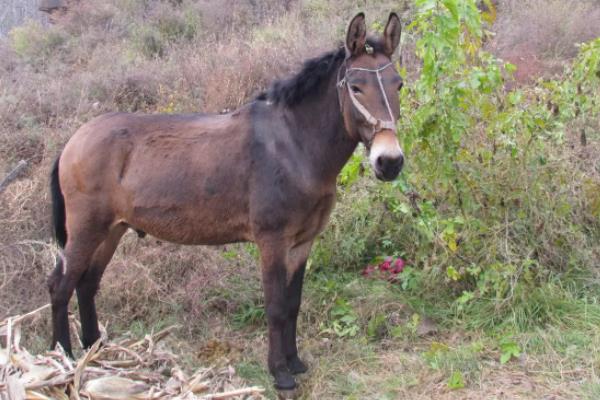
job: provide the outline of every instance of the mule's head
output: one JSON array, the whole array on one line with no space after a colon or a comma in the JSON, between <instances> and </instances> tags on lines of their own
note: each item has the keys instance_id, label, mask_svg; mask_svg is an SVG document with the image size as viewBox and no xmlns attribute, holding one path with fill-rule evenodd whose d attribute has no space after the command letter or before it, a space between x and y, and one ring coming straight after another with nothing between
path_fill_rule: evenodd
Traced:
<instances>
[{"instance_id":1,"label":"mule's head","mask_svg":"<svg viewBox=\"0 0 600 400\"><path fill-rule=\"evenodd\" d=\"M395 13L391 13L381 39L367 40L365 18L364 13L358 13L349 24L346 39L346 60L340 71L338 86L341 108L346 129L352 137L364 143L369 153L369 159L378 179L389 181L396 178L403 166L404 157L396 135L396 123L399 117L399 105L398 92L402 86L402 80L395 68L392 57L400 41L401 29L400 19Z\"/></svg>"}]
</instances>

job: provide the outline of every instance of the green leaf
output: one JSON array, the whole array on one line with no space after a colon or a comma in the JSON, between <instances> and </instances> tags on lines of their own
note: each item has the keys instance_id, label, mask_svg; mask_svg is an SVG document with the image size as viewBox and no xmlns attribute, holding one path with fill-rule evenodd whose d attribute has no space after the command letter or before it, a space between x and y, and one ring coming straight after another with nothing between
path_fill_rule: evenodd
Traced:
<instances>
[{"instance_id":1,"label":"green leaf","mask_svg":"<svg viewBox=\"0 0 600 400\"><path fill-rule=\"evenodd\" d=\"M409 214L411 213L411 209L409 205L405 203L399 203L396 208L395 211L397 211L403 214Z\"/></svg>"},{"instance_id":2,"label":"green leaf","mask_svg":"<svg viewBox=\"0 0 600 400\"><path fill-rule=\"evenodd\" d=\"M346 186L351 186L358 178L360 174L362 166L363 155L356 151L352 156L350 160L346 163L342 170L340 174L339 181L341 185Z\"/></svg>"},{"instance_id":3,"label":"green leaf","mask_svg":"<svg viewBox=\"0 0 600 400\"><path fill-rule=\"evenodd\" d=\"M458 281L460 278L461 277L458 271L452 266L448 266L446 270L446 271L448 278L449 278L454 281Z\"/></svg>"},{"instance_id":4,"label":"green leaf","mask_svg":"<svg viewBox=\"0 0 600 400\"><path fill-rule=\"evenodd\" d=\"M385 328L386 318L385 314L378 314L369 319L367 327L367 336L372 339L376 339L380 334L381 331Z\"/></svg>"},{"instance_id":5,"label":"green leaf","mask_svg":"<svg viewBox=\"0 0 600 400\"><path fill-rule=\"evenodd\" d=\"M517 358L521 356L521 351L520 347L516 342L512 341L504 341L500 343L500 347L501 355L500 360L501 364L505 364L513 358Z\"/></svg>"},{"instance_id":6,"label":"green leaf","mask_svg":"<svg viewBox=\"0 0 600 400\"><path fill-rule=\"evenodd\" d=\"M465 387L464 380L461 372L459 371L454 371L450 377L447 384L449 388L454 390L456 389L460 389Z\"/></svg>"},{"instance_id":7,"label":"green leaf","mask_svg":"<svg viewBox=\"0 0 600 400\"><path fill-rule=\"evenodd\" d=\"M475 298L475 294L473 292L467 291L463 291L462 295L456 300L460 305L465 304Z\"/></svg>"},{"instance_id":8,"label":"green leaf","mask_svg":"<svg viewBox=\"0 0 600 400\"><path fill-rule=\"evenodd\" d=\"M460 18L459 15L457 0L443 0L442 2L451 14L455 21L458 22Z\"/></svg>"},{"instance_id":9,"label":"green leaf","mask_svg":"<svg viewBox=\"0 0 600 400\"><path fill-rule=\"evenodd\" d=\"M517 69L516 65L513 64L508 62L504 64L504 67L507 73L511 74L511 75L515 73Z\"/></svg>"}]
</instances>

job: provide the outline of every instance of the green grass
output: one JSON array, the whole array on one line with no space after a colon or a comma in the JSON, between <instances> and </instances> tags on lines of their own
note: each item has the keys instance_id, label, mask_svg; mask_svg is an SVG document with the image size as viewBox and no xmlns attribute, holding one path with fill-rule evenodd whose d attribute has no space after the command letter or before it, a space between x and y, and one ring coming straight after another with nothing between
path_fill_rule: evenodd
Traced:
<instances>
[{"instance_id":1,"label":"green grass","mask_svg":"<svg viewBox=\"0 0 600 400\"><path fill-rule=\"evenodd\" d=\"M421 354L430 369L451 373L458 371L465 379L467 383L476 381L480 378L482 356L486 347L483 341L477 340L463 345L462 343L455 347L438 342L433 342L428 350Z\"/></svg>"},{"instance_id":2,"label":"green grass","mask_svg":"<svg viewBox=\"0 0 600 400\"><path fill-rule=\"evenodd\" d=\"M235 368L238 375L252 384L261 386L266 389L265 395L269 398L276 398L276 392L273 387L272 382L272 378L265 366L254 360L244 361L237 364Z\"/></svg>"}]
</instances>

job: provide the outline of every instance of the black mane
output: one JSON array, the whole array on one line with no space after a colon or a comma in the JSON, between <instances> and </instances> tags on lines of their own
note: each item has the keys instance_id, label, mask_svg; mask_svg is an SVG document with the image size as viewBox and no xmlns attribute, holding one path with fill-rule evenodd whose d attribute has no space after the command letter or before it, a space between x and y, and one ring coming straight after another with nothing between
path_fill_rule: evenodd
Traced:
<instances>
[{"instance_id":1,"label":"black mane","mask_svg":"<svg viewBox=\"0 0 600 400\"><path fill-rule=\"evenodd\" d=\"M306 98L311 97L318 92L322 84L330 80L331 75L336 73L344 60L346 52L344 46L335 50L325 53L318 57L312 58L305 61L302 68L296 75L289 78L275 81L267 91L261 93L256 96L256 100L267 100L277 104L282 104L288 106L292 106L296 105ZM377 54L383 52L383 45L381 41L369 38L367 41L368 45L372 47Z\"/></svg>"}]
</instances>

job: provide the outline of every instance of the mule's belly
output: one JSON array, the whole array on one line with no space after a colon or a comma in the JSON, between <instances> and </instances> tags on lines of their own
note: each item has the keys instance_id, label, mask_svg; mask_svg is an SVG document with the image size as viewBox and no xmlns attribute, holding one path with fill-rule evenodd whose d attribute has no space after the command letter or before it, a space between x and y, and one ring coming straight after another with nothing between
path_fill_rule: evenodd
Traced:
<instances>
[{"instance_id":1,"label":"mule's belly","mask_svg":"<svg viewBox=\"0 0 600 400\"><path fill-rule=\"evenodd\" d=\"M209 216L197 215L192 218L184 211L177 210L172 208L167 210L159 208L135 208L132 216L124 221L131 226L163 240L174 243L190 245L217 245L251 240L246 224L237 218L231 218L231 215L220 215L214 214Z\"/></svg>"},{"instance_id":2,"label":"mule's belly","mask_svg":"<svg viewBox=\"0 0 600 400\"><path fill-rule=\"evenodd\" d=\"M125 210L120 216L127 224L163 240L183 244L222 244L250 240L249 234L247 208L241 194L234 195L228 191L219 196L207 196L201 191L189 184L187 188L172 189L162 192L160 196L153 196L149 193L157 193L152 184L148 184L145 190L139 188L134 194L129 196Z\"/></svg>"}]
</instances>

